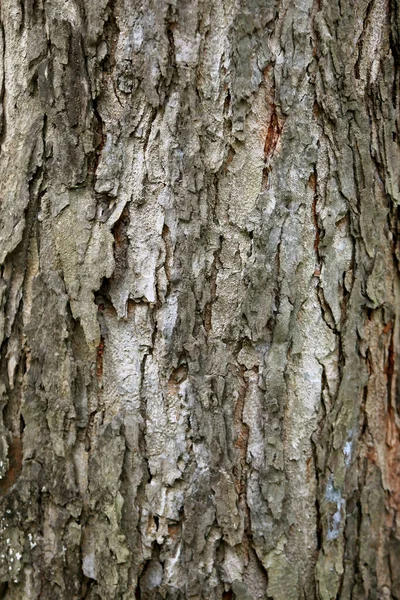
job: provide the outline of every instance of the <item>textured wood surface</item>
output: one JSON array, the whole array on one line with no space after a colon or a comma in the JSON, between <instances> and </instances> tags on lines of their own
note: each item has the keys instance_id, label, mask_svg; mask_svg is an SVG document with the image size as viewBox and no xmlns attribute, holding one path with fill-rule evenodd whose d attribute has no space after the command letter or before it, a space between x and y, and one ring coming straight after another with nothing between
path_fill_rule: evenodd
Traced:
<instances>
[{"instance_id":1,"label":"textured wood surface","mask_svg":"<svg viewBox=\"0 0 400 600\"><path fill-rule=\"evenodd\" d=\"M0 596L8 600L184 600L400 600L399 273L399 0L0 0L0 60L1 122L0 179L0 416Z\"/></svg>"}]
</instances>

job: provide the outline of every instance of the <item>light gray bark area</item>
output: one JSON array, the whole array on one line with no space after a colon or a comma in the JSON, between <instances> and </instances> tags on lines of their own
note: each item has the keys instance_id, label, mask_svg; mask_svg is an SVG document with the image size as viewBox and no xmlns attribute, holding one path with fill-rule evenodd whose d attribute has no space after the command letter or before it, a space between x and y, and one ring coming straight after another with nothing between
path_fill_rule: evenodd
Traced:
<instances>
[{"instance_id":1,"label":"light gray bark area","mask_svg":"<svg viewBox=\"0 0 400 600\"><path fill-rule=\"evenodd\" d=\"M0 450L0 596L8 600L216 599L259 600L400 600L400 448L399 331L400 287L398 260L400 7L397 0L168 0L2 0L0 38L1 141L0 278L1 397Z\"/></svg>"}]
</instances>

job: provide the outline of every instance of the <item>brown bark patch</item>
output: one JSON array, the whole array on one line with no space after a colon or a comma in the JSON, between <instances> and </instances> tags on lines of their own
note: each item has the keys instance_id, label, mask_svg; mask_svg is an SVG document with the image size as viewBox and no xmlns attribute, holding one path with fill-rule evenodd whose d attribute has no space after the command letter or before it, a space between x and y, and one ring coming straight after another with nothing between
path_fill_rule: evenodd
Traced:
<instances>
[{"instance_id":1,"label":"brown bark patch","mask_svg":"<svg viewBox=\"0 0 400 600\"><path fill-rule=\"evenodd\" d=\"M400 433L395 421L395 420L392 408L388 414L386 425L386 441L388 449L386 461L390 490L390 495L389 506L398 512L400 511Z\"/></svg>"},{"instance_id":2,"label":"brown bark patch","mask_svg":"<svg viewBox=\"0 0 400 600\"><path fill-rule=\"evenodd\" d=\"M392 332L390 340L387 362L385 366L385 372L387 376L389 404L386 422L386 442L388 450L387 455L387 469L391 491L390 502L390 506L398 512L400 511L400 432L397 425L398 417L396 409L396 403L397 399L393 393L396 389L397 372L396 371L396 356L394 346L394 336ZM390 321L385 327L384 332L388 327L388 332L391 328L392 324Z\"/></svg>"},{"instance_id":3,"label":"brown bark patch","mask_svg":"<svg viewBox=\"0 0 400 600\"><path fill-rule=\"evenodd\" d=\"M283 125L282 124L278 117L275 104L271 103L272 110L270 120L267 129L264 144L264 161L265 165L262 176L262 189L266 191L268 184L269 168L268 164L270 161L276 150L277 145L280 138Z\"/></svg>"},{"instance_id":4,"label":"brown bark patch","mask_svg":"<svg viewBox=\"0 0 400 600\"><path fill-rule=\"evenodd\" d=\"M231 164L236 153L233 147L229 147L227 158L222 167L222 171L225 175L227 171L230 164Z\"/></svg>"},{"instance_id":5,"label":"brown bark patch","mask_svg":"<svg viewBox=\"0 0 400 600\"><path fill-rule=\"evenodd\" d=\"M393 328L393 322L391 321L389 321L386 325L383 330L383 333L386 334Z\"/></svg>"},{"instance_id":6,"label":"brown bark patch","mask_svg":"<svg viewBox=\"0 0 400 600\"><path fill-rule=\"evenodd\" d=\"M167 280L169 283L171 280L171 275L173 260L173 250L170 232L170 230L168 226L164 224L162 232L162 238L164 243L165 249L165 258L164 267Z\"/></svg>"},{"instance_id":7,"label":"brown bark patch","mask_svg":"<svg viewBox=\"0 0 400 600\"><path fill-rule=\"evenodd\" d=\"M104 343L104 338L101 338L100 342L97 348L96 365L96 374L98 379L102 378L103 372L103 361L105 344Z\"/></svg>"},{"instance_id":8,"label":"brown bark patch","mask_svg":"<svg viewBox=\"0 0 400 600\"><path fill-rule=\"evenodd\" d=\"M180 533L180 528L179 524L175 524L169 524L168 527L168 534L170 538L174 540L178 539L178 537Z\"/></svg>"},{"instance_id":9,"label":"brown bark patch","mask_svg":"<svg viewBox=\"0 0 400 600\"><path fill-rule=\"evenodd\" d=\"M264 145L264 158L266 163L274 153L281 135L282 125L279 120L277 113L275 103L272 106L272 111L268 127Z\"/></svg>"},{"instance_id":10,"label":"brown bark patch","mask_svg":"<svg viewBox=\"0 0 400 600\"><path fill-rule=\"evenodd\" d=\"M173 370L169 379L168 384L168 392L173 395L178 393L179 389L181 383L187 379L188 369L186 364L182 364L177 368Z\"/></svg>"},{"instance_id":11,"label":"brown bark patch","mask_svg":"<svg viewBox=\"0 0 400 600\"><path fill-rule=\"evenodd\" d=\"M4 496L11 487L17 482L22 470L23 446L21 436L14 436L8 450L9 466L7 474L4 479L0 480L0 496Z\"/></svg>"}]
</instances>

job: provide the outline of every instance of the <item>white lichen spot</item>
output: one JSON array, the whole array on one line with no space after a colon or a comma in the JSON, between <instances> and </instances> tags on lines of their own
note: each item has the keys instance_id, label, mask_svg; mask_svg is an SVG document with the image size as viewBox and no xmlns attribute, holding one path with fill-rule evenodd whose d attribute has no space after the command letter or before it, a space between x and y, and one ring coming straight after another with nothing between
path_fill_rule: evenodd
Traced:
<instances>
[{"instance_id":1,"label":"white lichen spot","mask_svg":"<svg viewBox=\"0 0 400 600\"><path fill-rule=\"evenodd\" d=\"M343 448L344 460L346 467L349 467L351 462L351 457L352 453L353 443L355 433L355 429L351 429L348 433L348 439Z\"/></svg>"},{"instance_id":2,"label":"white lichen spot","mask_svg":"<svg viewBox=\"0 0 400 600\"><path fill-rule=\"evenodd\" d=\"M328 524L328 528L327 539L329 541L334 540L338 538L340 534L341 523L342 519L342 510L345 504L345 500L341 496L341 491L336 489L333 484L332 475L327 483L325 497L327 501L336 504L336 510L330 520Z\"/></svg>"},{"instance_id":3,"label":"white lichen spot","mask_svg":"<svg viewBox=\"0 0 400 600\"><path fill-rule=\"evenodd\" d=\"M88 577L92 579L96 579L95 557L93 552L89 554L85 555L82 562L82 570L84 574Z\"/></svg>"},{"instance_id":4,"label":"white lichen spot","mask_svg":"<svg viewBox=\"0 0 400 600\"><path fill-rule=\"evenodd\" d=\"M144 38L143 29L140 23L136 23L132 30L132 44L135 52L139 52L141 48L143 41Z\"/></svg>"},{"instance_id":5,"label":"white lichen spot","mask_svg":"<svg viewBox=\"0 0 400 600\"><path fill-rule=\"evenodd\" d=\"M352 445L352 441L347 441L343 449L343 453L345 458L345 465L348 467L350 465L351 459Z\"/></svg>"}]
</instances>

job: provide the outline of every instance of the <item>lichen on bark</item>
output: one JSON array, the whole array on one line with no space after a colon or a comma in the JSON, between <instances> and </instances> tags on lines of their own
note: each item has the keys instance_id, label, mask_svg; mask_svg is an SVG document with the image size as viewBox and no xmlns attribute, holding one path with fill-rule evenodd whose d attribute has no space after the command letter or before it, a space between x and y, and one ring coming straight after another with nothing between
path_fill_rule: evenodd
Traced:
<instances>
[{"instance_id":1,"label":"lichen on bark","mask_svg":"<svg viewBox=\"0 0 400 600\"><path fill-rule=\"evenodd\" d=\"M399 315L399 11L398 0L267 0L145 0L2 0L0 7L0 177L0 344L0 596L7 599L148 599L327 600L400 599L397 559L400 550Z\"/></svg>"}]
</instances>

